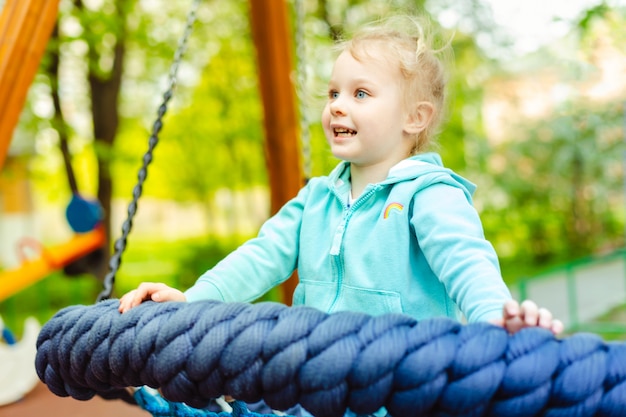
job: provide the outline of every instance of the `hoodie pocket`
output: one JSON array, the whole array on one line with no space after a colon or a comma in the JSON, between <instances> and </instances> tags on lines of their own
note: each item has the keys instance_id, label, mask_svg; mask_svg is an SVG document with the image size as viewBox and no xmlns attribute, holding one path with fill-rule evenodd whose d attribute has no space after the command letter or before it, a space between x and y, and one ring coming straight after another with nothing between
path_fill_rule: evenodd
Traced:
<instances>
[{"instance_id":1,"label":"hoodie pocket","mask_svg":"<svg viewBox=\"0 0 626 417\"><path fill-rule=\"evenodd\" d=\"M301 281L294 292L293 305L305 305L317 308L325 312L330 313L341 311L349 311L360 312L375 316L390 313L403 313L402 303L400 293L389 291L368 289L343 285L339 290L337 289L336 283L328 283L313 281ZM337 295L338 290L339 296L335 305L332 311L329 310L333 301Z\"/></svg>"}]
</instances>

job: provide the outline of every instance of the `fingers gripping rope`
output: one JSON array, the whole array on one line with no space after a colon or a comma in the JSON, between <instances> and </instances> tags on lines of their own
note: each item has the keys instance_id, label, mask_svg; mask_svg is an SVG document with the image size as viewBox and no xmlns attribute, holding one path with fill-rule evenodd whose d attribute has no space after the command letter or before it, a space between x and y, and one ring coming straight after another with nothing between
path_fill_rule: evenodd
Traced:
<instances>
[{"instance_id":1,"label":"fingers gripping rope","mask_svg":"<svg viewBox=\"0 0 626 417\"><path fill-rule=\"evenodd\" d=\"M299 403L316 416L342 416L347 408L365 415L385 406L392 416L626 416L626 345L618 343L607 344L597 336L581 333L562 340L555 339L550 332L538 328L526 329L512 336L500 328L486 324L461 325L446 319L432 319L418 322L404 315L371 316L350 312L329 314L305 307L289 307L272 303L255 304L207 302L183 303L145 303L122 315L117 312L117 300L110 300L91 306L73 306L60 311L43 327L37 345L36 365L39 376L55 394L85 400L97 394L107 398L125 397L125 387L146 385L160 389L166 399L202 408L210 399L226 394L248 403L264 399L271 408L286 409Z\"/></svg>"}]
</instances>

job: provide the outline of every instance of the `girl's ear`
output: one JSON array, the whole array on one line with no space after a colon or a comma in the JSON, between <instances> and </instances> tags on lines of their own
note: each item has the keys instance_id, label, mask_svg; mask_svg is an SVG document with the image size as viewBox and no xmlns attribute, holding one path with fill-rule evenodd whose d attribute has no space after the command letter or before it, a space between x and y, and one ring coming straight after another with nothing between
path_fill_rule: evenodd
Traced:
<instances>
[{"instance_id":1,"label":"girl's ear","mask_svg":"<svg viewBox=\"0 0 626 417\"><path fill-rule=\"evenodd\" d=\"M404 128L405 133L413 135L418 134L427 128L434 114L434 107L431 102L424 101L416 104L412 112L409 113Z\"/></svg>"}]
</instances>

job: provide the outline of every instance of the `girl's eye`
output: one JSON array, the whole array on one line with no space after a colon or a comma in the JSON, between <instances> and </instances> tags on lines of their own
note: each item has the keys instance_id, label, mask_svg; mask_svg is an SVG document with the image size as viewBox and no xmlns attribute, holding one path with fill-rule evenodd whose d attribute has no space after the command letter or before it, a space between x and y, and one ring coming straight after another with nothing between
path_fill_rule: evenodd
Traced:
<instances>
[{"instance_id":1,"label":"girl's eye","mask_svg":"<svg viewBox=\"0 0 626 417\"><path fill-rule=\"evenodd\" d=\"M339 95L340 94L336 91L329 91L328 95L330 99L336 99Z\"/></svg>"},{"instance_id":2,"label":"girl's eye","mask_svg":"<svg viewBox=\"0 0 626 417\"><path fill-rule=\"evenodd\" d=\"M362 90L358 90L355 95L356 98L361 99L365 98L369 95L364 91Z\"/></svg>"}]
</instances>

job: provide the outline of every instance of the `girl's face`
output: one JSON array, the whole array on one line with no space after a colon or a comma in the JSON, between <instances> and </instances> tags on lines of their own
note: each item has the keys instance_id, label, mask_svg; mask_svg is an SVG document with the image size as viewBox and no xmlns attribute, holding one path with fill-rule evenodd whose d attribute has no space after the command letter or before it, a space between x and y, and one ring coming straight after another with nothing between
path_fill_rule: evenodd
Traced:
<instances>
[{"instance_id":1,"label":"girl's face","mask_svg":"<svg viewBox=\"0 0 626 417\"><path fill-rule=\"evenodd\" d=\"M328 101L322 113L322 122L325 134L334 156L360 167L377 166L390 168L398 162L408 157L415 143L415 139L406 133L405 128L409 120L404 104L401 75L398 67L383 54L382 47L370 49L369 56L361 60L355 59L349 51L344 51L336 60L329 84Z\"/></svg>"}]
</instances>

